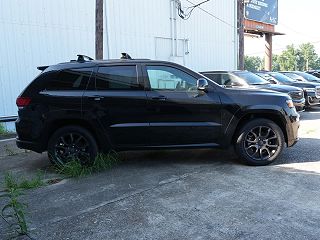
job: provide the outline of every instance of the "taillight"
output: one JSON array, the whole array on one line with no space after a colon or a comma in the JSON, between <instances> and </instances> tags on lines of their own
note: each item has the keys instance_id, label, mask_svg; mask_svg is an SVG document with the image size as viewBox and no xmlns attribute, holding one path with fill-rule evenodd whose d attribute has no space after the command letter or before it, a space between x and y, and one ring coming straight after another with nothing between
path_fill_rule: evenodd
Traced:
<instances>
[{"instance_id":1,"label":"taillight","mask_svg":"<svg viewBox=\"0 0 320 240\"><path fill-rule=\"evenodd\" d=\"M28 106L30 104L31 100L31 98L27 97L18 97L16 101L16 106L17 104L18 108L22 108Z\"/></svg>"}]
</instances>

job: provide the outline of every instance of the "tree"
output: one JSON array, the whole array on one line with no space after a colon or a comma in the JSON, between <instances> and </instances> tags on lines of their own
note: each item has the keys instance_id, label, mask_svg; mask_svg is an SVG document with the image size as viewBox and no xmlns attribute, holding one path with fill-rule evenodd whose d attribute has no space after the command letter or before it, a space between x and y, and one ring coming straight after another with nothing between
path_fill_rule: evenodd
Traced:
<instances>
[{"instance_id":1,"label":"tree","mask_svg":"<svg viewBox=\"0 0 320 240\"><path fill-rule=\"evenodd\" d=\"M253 56L245 56L244 63L244 68L249 71L256 71L261 69L262 63L262 59L260 57L256 56L257 57Z\"/></svg>"},{"instance_id":2,"label":"tree","mask_svg":"<svg viewBox=\"0 0 320 240\"><path fill-rule=\"evenodd\" d=\"M278 58L279 56L274 54L272 57L272 71L280 71L280 64L278 62Z\"/></svg>"},{"instance_id":3,"label":"tree","mask_svg":"<svg viewBox=\"0 0 320 240\"><path fill-rule=\"evenodd\" d=\"M306 71L310 69L315 69L318 67L317 64L318 57L314 47L315 46L310 43L304 43L299 46L301 54L302 60L301 58L302 64L302 69L299 69Z\"/></svg>"},{"instance_id":4,"label":"tree","mask_svg":"<svg viewBox=\"0 0 320 240\"><path fill-rule=\"evenodd\" d=\"M293 44L292 45L288 45L284 51L279 55L277 59L277 64L278 62L281 71L293 71L298 69L298 65L299 57L298 51L295 48Z\"/></svg>"}]
</instances>

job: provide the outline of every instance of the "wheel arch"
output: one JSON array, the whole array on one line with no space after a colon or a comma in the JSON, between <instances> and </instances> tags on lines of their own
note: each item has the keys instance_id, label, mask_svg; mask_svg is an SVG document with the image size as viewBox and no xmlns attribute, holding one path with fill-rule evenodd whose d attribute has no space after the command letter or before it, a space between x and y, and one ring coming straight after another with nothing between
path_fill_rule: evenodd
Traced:
<instances>
[{"instance_id":1,"label":"wheel arch","mask_svg":"<svg viewBox=\"0 0 320 240\"><path fill-rule=\"evenodd\" d=\"M288 144L288 136L286 128L286 121L284 117L280 112L274 111L263 112L257 111L259 112L248 112L242 115L239 119L236 124L231 124L234 126L233 129L233 134L232 132L231 137L230 141L233 145L236 141L237 136L238 136L241 129L247 122L254 119L261 118L267 119L272 121L279 126L283 133L285 140L286 144Z\"/></svg>"},{"instance_id":2,"label":"wheel arch","mask_svg":"<svg viewBox=\"0 0 320 240\"><path fill-rule=\"evenodd\" d=\"M103 137L103 134L97 130L98 128L93 126L96 124L91 122L84 119L74 118L75 119L71 119L67 118L69 119L57 119L53 121L47 126L46 143L46 150L48 147L48 143L51 136L59 129L63 127L70 126L79 126L87 130L92 134L96 141L98 145L99 149L105 149L107 145L106 141L106 137Z\"/></svg>"}]
</instances>

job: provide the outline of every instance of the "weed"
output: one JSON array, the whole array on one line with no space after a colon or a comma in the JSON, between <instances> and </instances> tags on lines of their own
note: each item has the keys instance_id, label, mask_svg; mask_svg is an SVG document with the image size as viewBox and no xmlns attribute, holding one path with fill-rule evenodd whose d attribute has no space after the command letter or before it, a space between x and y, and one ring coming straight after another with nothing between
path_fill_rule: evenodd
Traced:
<instances>
[{"instance_id":1,"label":"weed","mask_svg":"<svg viewBox=\"0 0 320 240\"><path fill-rule=\"evenodd\" d=\"M120 162L119 155L115 152L110 152L112 153L104 154L98 154L95 159L95 160L92 165L89 166L83 165L77 160L75 159L63 165L59 164L56 167L57 172L61 174L65 175L68 177L75 177L77 178L93 174L91 173L103 171L111 168Z\"/></svg>"},{"instance_id":2,"label":"weed","mask_svg":"<svg viewBox=\"0 0 320 240\"><path fill-rule=\"evenodd\" d=\"M0 198L8 199L8 201L1 211L1 217L8 223L11 230L16 232L20 235L27 235L28 233L27 223L25 217L25 212L27 205L20 202L19 197L23 195L23 190L28 189L32 189L37 188L44 185L43 178L44 175L42 171L38 170L36 177L29 180L23 177L20 181L15 177L14 177L12 173L6 173L5 178L5 187L4 194L0 195Z\"/></svg>"},{"instance_id":3,"label":"weed","mask_svg":"<svg viewBox=\"0 0 320 240\"><path fill-rule=\"evenodd\" d=\"M3 135L7 135L8 133L8 132L5 127L1 122L0 124L0 136Z\"/></svg>"},{"instance_id":4,"label":"weed","mask_svg":"<svg viewBox=\"0 0 320 240\"><path fill-rule=\"evenodd\" d=\"M31 189L38 188L45 185L44 181L43 183L44 173L41 171L39 169L35 177L29 180L25 178L22 178L22 181L20 182L18 187L21 189Z\"/></svg>"},{"instance_id":5,"label":"weed","mask_svg":"<svg viewBox=\"0 0 320 240\"><path fill-rule=\"evenodd\" d=\"M5 219L8 224L10 224L10 228L14 231L15 231L20 235L26 235L28 230L26 221L25 216L25 210L27 206L19 201L19 197L23 194L18 187L19 185L18 183L11 173L7 173L5 177L5 194L1 195L0 196L2 198L8 198L9 200L7 204L2 208L1 212L1 216Z\"/></svg>"}]
</instances>

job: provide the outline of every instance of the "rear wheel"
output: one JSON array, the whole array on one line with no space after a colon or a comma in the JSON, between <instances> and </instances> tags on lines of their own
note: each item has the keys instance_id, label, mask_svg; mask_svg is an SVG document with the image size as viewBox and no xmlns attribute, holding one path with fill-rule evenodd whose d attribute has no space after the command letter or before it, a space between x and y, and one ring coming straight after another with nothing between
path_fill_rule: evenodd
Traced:
<instances>
[{"instance_id":1,"label":"rear wheel","mask_svg":"<svg viewBox=\"0 0 320 240\"><path fill-rule=\"evenodd\" d=\"M94 160L96 156L98 151L98 147L96 142L94 138L90 132L84 128L77 126L67 126L57 130L51 137L48 144L48 154L50 161L54 164L64 165L66 163L75 160L79 162L84 165L90 165Z\"/></svg>"},{"instance_id":2,"label":"rear wheel","mask_svg":"<svg viewBox=\"0 0 320 240\"><path fill-rule=\"evenodd\" d=\"M285 142L283 133L280 127L272 121L265 119L256 119L252 120L243 126L239 132L236 143L235 148L242 161L249 165L261 166L269 164L275 160L283 150Z\"/></svg>"}]
</instances>

